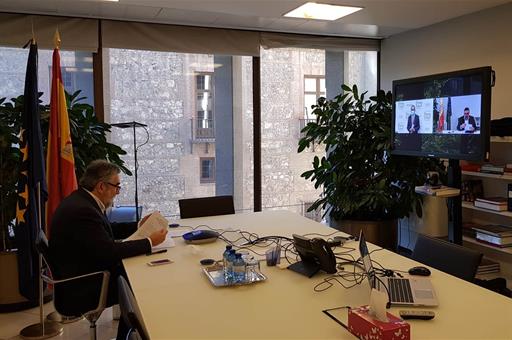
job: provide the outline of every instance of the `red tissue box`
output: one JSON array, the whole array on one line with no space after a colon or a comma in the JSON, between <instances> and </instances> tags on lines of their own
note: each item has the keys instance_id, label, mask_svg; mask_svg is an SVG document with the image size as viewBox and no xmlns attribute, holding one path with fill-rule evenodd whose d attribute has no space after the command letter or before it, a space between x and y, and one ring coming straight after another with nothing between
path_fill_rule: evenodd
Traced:
<instances>
[{"instance_id":1,"label":"red tissue box","mask_svg":"<svg viewBox=\"0 0 512 340\"><path fill-rule=\"evenodd\" d=\"M404 340L410 340L410 325L401 319L387 312L388 322L383 322L374 318L368 314L369 310L369 306L362 306L357 308L349 309L348 316L348 327L350 332L361 339Z\"/></svg>"}]
</instances>

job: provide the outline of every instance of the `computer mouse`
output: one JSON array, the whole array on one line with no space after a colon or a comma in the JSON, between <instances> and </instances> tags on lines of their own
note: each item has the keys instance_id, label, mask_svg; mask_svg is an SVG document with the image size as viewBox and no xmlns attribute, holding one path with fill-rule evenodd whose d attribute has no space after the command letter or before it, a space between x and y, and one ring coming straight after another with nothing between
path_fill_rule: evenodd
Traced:
<instances>
[{"instance_id":1,"label":"computer mouse","mask_svg":"<svg viewBox=\"0 0 512 340\"><path fill-rule=\"evenodd\" d=\"M186 233L182 236L185 241L185 242L193 244L199 244L213 242L217 240L220 234L215 231L211 230L195 230L190 232Z\"/></svg>"},{"instance_id":2,"label":"computer mouse","mask_svg":"<svg viewBox=\"0 0 512 340\"><path fill-rule=\"evenodd\" d=\"M430 276L431 274L430 270L427 268L423 266L417 266L409 269L409 271L408 271L410 275L426 276Z\"/></svg>"}]
</instances>

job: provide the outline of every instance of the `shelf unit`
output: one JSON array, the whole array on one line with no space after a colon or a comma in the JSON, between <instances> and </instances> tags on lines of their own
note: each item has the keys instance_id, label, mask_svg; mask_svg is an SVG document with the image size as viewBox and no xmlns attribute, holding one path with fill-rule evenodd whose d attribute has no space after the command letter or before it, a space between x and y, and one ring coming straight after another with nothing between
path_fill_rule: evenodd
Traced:
<instances>
[{"instance_id":1,"label":"shelf unit","mask_svg":"<svg viewBox=\"0 0 512 340\"><path fill-rule=\"evenodd\" d=\"M507 279L508 287L512 289L512 247L501 248L488 245L468 236L463 236L463 245L483 253L487 257L500 263L500 272L491 274L482 275L483 278L503 277ZM463 221L469 221L481 224L499 224L512 226L512 211L496 211L477 207L471 202L466 202L462 201L463 215ZM512 183L512 174L494 174L469 171L462 171L462 175L463 179L473 178L474 179L481 179L483 184L484 195L488 197L493 196L507 196L507 183ZM497 137L491 137L491 162L495 164L503 164L512 162L512 154L509 150L512 145L512 137Z\"/></svg>"}]
</instances>

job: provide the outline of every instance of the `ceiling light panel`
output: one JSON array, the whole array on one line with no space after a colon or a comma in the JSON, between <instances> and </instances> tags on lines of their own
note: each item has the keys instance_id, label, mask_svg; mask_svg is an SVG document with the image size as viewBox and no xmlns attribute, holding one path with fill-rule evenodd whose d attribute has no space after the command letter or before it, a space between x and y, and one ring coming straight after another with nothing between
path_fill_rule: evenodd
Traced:
<instances>
[{"instance_id":1,"label":"ceiling light panel","mask_svg":"<svg viewBox=\"0 0 512 340\"><path fill-rule=\"evenodd\" d=\"M283 15L286 17L290 17L307 19L324 20L328 20L333 21L345 16L349 15L362 9L362 7L344 6L314 3L315 2L309 2Z\"/></svg>"}]
</instances>

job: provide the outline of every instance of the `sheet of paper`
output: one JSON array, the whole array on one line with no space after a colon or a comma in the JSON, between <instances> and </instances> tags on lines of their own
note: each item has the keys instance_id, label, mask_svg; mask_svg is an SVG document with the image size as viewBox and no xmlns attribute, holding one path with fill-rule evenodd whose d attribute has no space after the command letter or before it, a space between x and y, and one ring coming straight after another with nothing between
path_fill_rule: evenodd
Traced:
<instances>
[{"instance_id":1,"label":"sheet of paper","mask_svg":"<svg viewBox=\"0 0 512 340\"><path fill-rule=\"evenodd\" d=\"M125 241L137 240L149 237L153 232L161 230L167 230L169 221L158 212L152 212L146 220L132 235L128 237Z\"/></svg>"}]
</instances>

